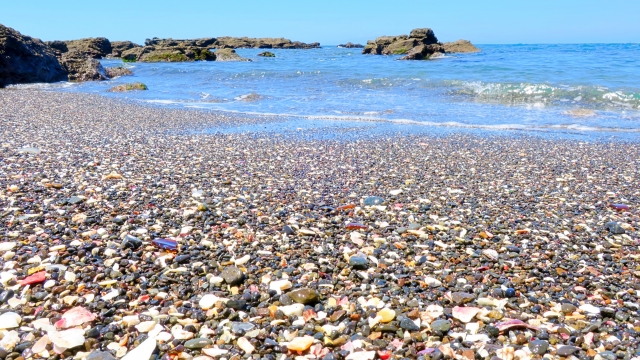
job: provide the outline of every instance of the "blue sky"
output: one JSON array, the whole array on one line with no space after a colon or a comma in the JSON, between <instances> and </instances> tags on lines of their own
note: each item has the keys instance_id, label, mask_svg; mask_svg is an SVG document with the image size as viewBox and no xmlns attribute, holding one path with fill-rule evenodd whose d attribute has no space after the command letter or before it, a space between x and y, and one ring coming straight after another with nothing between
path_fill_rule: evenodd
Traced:
<instances>
[{"instance_id":1,"label":"blue sky","mask_svg":"<svg viewBox=\"0 0 640 360\"><path fill-rule=\"evenodd\" d=\"M0 23L12 27L25 34L47 40L61 40L101 36L114 40L131 40L142 44L145 38L156 37L190 38L223 36L284 37L294 40L332 45L349 41L363 43L378 36L404 34L417 27L431 27L442 42L464 38L479 44L512 43L559 43L640 42L640 0L457 0L375 1L327 0L319 1L291 0L163 1L112 0L105 2L70 0L55 1L47 0L17 1L3 0L0 9Z\"/></svg>"}]
</instances>

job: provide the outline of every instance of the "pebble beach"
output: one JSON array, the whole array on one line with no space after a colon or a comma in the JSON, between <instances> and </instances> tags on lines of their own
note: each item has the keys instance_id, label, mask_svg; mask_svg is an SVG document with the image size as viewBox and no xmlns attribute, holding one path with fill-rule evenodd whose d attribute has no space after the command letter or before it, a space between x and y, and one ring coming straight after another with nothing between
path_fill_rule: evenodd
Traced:
<instances>
[{"instance_id":1,"label":"pebble beach","mask_svg":"<svg viewBox=\"0 0 640 360\"><path fill-rule=\"evenodd\" d=\"M9 89L0 92L0 359L79 359L96 360L197 359L434 359L590 359L607 360L640 358L639 143L550 139L539 136L476 135L457 133L444 136L413 135L363 136L358 129L336 129L336 139L254 132L210 134L198 129L257 123L267 120L206 111L159 108L88 94Z\"/></svg>"}]
</instances>

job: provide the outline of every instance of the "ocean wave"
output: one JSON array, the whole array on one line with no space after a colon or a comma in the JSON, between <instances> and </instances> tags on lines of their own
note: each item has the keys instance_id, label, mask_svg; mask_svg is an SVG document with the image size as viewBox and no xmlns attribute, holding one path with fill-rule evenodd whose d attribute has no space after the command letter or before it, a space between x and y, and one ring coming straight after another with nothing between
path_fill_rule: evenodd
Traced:
<instances>
[{"instance_id":1,"label":"ocean wave","mask_svg":"<svg viewBox=\"0 0 640 360\"><path fill-rule=\"evenodd\" d=\"M616 90L612 90L601 86L555 86L547 84L521 83L495 83L475 81L447 81L442 85L453 88L448 92L452 95L466 96L476 101L512 104L534 104L538 106L556 105L561 106L574 106L593 109L640 109L640 92Z\"/></svg>"}]
</instances>

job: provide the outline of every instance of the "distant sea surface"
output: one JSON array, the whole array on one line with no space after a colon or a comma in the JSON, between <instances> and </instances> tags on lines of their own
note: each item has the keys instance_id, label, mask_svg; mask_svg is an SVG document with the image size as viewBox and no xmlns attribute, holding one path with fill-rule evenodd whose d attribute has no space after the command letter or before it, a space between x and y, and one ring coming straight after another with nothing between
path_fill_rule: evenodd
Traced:
<instances>
[{"instance_id":1,"label":"distant sea surface","mask_svg":"<svg viewBox=\"0 0 640 360\"><path fill-rule=\"evenodd\" d=\"M331 122L365 122L383 124L425 126L432 128L506 130L592 134L611 134L618 137L635 136L640 133L640 44L577 44L573 45L479 45L483 52L472 54L453 54L430 61L398 61L398 56L361 55L361 49L347 49L330 46L309 50L272 50L276 58L257 57L263 49L238 49L237 53L253 62L134 63L123 63L118 60L102 60L105 66L125 65L134 72L134 77L124 77L105 82L91 82L79 84L57 84L56 90L97 93L107 96L132 99L168 107L203 108L229 112ZM111 86L134 81L144 82L151 90L125 93L106 92Z\"/></svg>"}]
</instances>

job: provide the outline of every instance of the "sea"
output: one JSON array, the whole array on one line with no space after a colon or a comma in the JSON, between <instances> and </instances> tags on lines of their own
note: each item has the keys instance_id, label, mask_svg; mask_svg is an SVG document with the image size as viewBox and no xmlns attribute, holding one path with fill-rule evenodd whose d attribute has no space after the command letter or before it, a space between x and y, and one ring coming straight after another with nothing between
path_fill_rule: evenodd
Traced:
<instances>
[{"instance_id":1,"label":"sea","mask_svg":"<svg viewBox=\"0 0 640 360\"><path fill-rule=\"evenodd\" d=\"M126 66L135 74L103 82L63 83L47 88L56 91L96 93L109 97L122 98L156 106L210 110L273 119L270 129L311 127L320 125L353 126L402 132L491 131L558 136L640 139L640 44L519 44L515 45L478 45L482 52L467 54L452 54L426 61L401 61L398 56L362 55L360 50L330 46L306 50L272 50L274 59L257 56L265 49L238 49L237 53L251 62L125 63L119 60L101 60L104 66ZM108 92L112 86L135 81L145 83L150 90L124 93Z\"/></svg>"}]
</instances>

